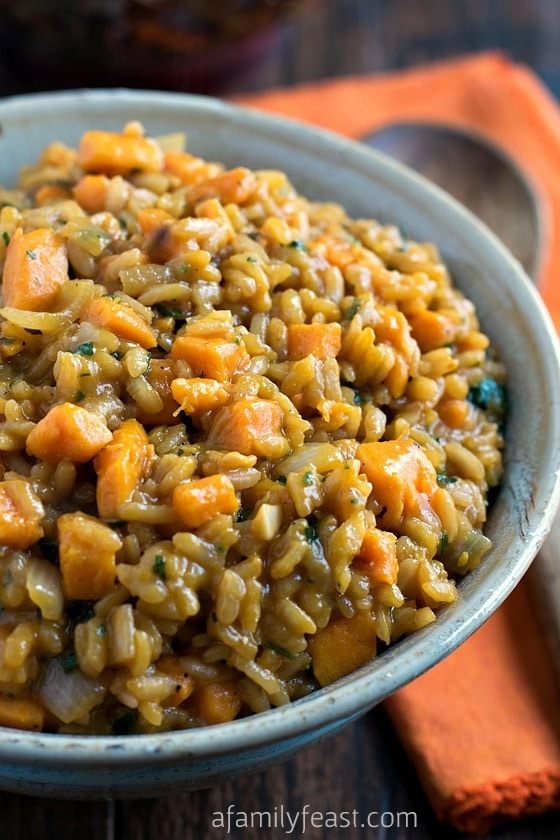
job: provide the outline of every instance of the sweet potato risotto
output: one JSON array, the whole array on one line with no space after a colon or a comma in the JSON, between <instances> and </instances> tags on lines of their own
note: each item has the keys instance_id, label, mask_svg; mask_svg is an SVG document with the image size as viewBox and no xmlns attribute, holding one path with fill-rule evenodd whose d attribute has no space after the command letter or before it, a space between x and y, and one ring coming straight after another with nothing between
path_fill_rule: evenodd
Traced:
<instances>
[{"instance_id":1,"label":"sweet potato risotto","mask_svg":"<svg viewBox=\"0 0 560 840\"><path fill-rule=\"evenodd\" d=\"M136 122L119 134L94 130L84 133L76 150L55 142L21 173L17 189L0 189L0 265L3 277L0 316L0 725L25 729L90 734L142 733L220 723L288 703L365 664L396 640L434 621L437 609L457 598L456 579L476 566L491 544L482 532L490 489L500 481L505 372L478 323L473 304L454 287L434 245L409 241L398 227L350 217L337 204L315 203L300 195L282 171L227 168L186 152L179 134L151 140Z\"/></svg>"}]
</instances>

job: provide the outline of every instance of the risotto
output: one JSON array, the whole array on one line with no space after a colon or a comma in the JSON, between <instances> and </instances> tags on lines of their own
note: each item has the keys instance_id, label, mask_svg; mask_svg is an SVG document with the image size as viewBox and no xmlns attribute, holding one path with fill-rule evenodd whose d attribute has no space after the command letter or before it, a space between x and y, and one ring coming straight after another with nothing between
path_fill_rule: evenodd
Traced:
<instances>
[{"instance_id":1,"label":"risotto","mask_svg":"<svg viewBox=\"0 0 560 840\"><path fill-rule=\"evenodd\" d=\"M473 304L454 286L434 244L410 241L397 226L349 217L337 203L316 203L299 194L282 171L226 167L187 152L182 134L151 139L137 122L116 133L88 130L75 149L55 142L21 173L16 189L0 189L0 267L3 275L0 315L0 725L25 729L88 734L143 733L215 724L282 705L327 685L380 655L387 646L434 621L439 608L457 599L456 580L477 565L491 544L483 532L490 490L501 480L506 373L478 322Z\"/></svg>"}]
</instances>

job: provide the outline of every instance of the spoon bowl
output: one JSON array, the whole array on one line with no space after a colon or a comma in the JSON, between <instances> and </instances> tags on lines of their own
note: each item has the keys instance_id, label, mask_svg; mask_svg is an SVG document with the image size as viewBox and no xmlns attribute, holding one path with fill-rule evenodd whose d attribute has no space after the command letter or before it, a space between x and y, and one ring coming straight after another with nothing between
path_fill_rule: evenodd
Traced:
<instances>
[{"instance_id":1,"label":"spoon bowl","mask_svg":"<svg viewBox=\"0 0 560 840\"><path fill-rule=\"evenodd\" d=\"M537 199L533 189L515 163L485 138L478 134L444 124L412 122L399 122L390 124L363 137L364 143L395 158L426 177L457 199L493 230L523 266L530 277L536 277L540 247L540 225Z\"/></svg>"}]
</instances>

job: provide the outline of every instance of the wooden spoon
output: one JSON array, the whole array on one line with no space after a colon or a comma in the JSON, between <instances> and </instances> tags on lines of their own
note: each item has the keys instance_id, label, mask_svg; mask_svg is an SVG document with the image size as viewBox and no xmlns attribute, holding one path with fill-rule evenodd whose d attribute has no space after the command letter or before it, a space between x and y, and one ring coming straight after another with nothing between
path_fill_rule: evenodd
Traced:
<instances>
[{"instance_id":1,"label":"wooden spoon","mask_svg":"<svg viewBox=\"0 0 560 840\"><path fill-rule=\"evenodd\" d=\"M540 246L540 231L538 205L534 192L514 162L482 136L444 124L431 124L415 122L401 122L391 124L362 138L363 142L397 159L428 178L456 198L492 229L521 263L531 278L536 276Z\"/></svg>"}]
</instances>

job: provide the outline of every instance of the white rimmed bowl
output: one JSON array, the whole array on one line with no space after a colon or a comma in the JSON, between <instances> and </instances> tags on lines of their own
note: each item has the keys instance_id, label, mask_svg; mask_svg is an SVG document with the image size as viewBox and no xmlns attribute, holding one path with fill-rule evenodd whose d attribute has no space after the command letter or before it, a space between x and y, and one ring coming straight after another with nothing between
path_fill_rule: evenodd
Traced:
<instances>
[{"instance_id":1,"label":"white rimmed bowl","mask_svg":"<svg viewBox=\"0 0 560 840\"><path fill-rule=\"evenodd\" d=\"M30 733L0 728L0 788L21 793L71 798L154 796L175 791L206 787L239 774L256 771L341 728L448 655L488 618L520 580L542 544L560 500L560 359L555 330L535 290L516 261L484 226L442 191L391 160L356 143L295 122L232 106L209 98L179 94L114 90L29 95L0 101L0 184L12 186L20 166L33 161L49 141L60 140L75 144L84 130L91 128L121 129L128 120L140 120L150 135L185 130L190 152L231 165L283 169L300 192L314 199L339 201L351 214L397 223L413 238L436 242L459 287L475 302L484 331L492 338L508 368L510 408L504 480L490 511L487 532L494 545L481 564L460 583L458 602L440 611L436 623L403 640L362 669L307 698L257 716L202 729L143 736L84 737Z\"/></svg>"}]
</instances>

